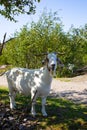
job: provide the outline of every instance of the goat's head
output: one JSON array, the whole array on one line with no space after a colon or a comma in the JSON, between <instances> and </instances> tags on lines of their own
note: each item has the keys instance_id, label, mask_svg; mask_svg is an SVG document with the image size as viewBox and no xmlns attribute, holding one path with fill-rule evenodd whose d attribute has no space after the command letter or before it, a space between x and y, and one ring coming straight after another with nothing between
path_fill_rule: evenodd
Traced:
<instances>
[{"instance_id":1,"label":"goat's head","mask_svg":"<svg viewBox=\"0 0 87 130\"><path fill-rule=\"evenodd\" d=\"M55 75L56 67L57 69L57 64L62 67L63 67L63 65L59 58L57 57L57 53L48 53L46 56L45 60L43 60L43 64L45 64L52 75Z\"/></svg>"}]
</instances>

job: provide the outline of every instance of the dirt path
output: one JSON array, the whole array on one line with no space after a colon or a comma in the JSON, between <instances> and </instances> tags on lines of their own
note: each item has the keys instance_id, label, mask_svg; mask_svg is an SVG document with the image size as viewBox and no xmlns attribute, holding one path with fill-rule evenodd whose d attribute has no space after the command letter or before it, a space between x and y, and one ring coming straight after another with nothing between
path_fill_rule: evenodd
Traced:
<instances>
[{"instance_id":1,"label":"dirt path","mask_svg":"<svg viewBox=\"0 0 87 130\"><path fill-rule=\"evenodd\" d=\"M69 78L53 79L53 81L51 87L51 95L59 98L64 98L74 101L76 103L80 103L87 104L87 75L82 75L84 76L78 76L73 78ZM1 76L0 79L0 86L7 86L7 81L5 76Z\"/></svg>"},{"instance_id":2,"label":"dirt path","mask_svg":"<svg viewBox=\"0 0 87 130\"><path fill-rule=\"evenodd\" d=\"M0 86L4 86L7 87L8 86L7 81L5 76L0 76Z\"/></svg>"}]
</instances>

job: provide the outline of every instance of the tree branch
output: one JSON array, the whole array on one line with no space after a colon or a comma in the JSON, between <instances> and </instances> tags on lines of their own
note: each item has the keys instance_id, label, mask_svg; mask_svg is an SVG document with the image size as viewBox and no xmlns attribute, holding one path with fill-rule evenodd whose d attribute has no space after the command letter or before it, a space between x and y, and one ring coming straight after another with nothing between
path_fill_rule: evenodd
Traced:
<instances>
[{"instance_id":1,"label":"tree branch","mask_svg":"<svg viewBox=\"0 0 87 130\"><path fill-rule=\"evenodd\" d=\"M0 51L0 55L2 55L2 51L4 47L5 43L6 35L6 33L4 34L3 43L1 43Z\"/></svg>"}]
</instances>

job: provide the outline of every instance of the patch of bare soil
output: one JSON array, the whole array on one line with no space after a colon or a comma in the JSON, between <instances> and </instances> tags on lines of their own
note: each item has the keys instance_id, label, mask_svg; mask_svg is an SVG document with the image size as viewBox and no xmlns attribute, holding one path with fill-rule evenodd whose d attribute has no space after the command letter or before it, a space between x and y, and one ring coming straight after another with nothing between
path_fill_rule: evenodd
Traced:
<instances>
[{"instance_id":1,"label":"patch of bare soil","mask_svg":"<svg viewBox=\"0 0 87 130\"><path fill-rule=\"evenodd\" d=\"M68 78L54 79L52 83L51 90L51 94L56 97L61 98L63 98L71 100L76 103L78 103L87 104L87 74L85 75L77 76L73 78Z\"/></svg>"}]
</instances>

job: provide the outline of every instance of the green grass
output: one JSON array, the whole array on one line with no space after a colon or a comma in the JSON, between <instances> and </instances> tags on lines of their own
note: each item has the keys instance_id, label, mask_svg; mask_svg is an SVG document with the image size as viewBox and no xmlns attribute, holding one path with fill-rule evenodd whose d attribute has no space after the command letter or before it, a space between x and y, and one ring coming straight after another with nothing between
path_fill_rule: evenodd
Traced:
<instances>
[{"instance_id":1,"label":"green grass","mask_svg":"<svg viewBox=\"0 0 87 130\"><path fill-rule=\"evenodd\" d=\"M38 117L36 117L39 123L36 128L36 130L41 130L39 129L46 130L86 130L87 128L87 105L82 105L84 104L79 105L75 104L72 102L67 100L61 99L52 98L48 97L47 102L46 108L48 115L48 117L44 118L43 116L42 118L41 111L41 103L40 99L37 100L36 109L38 115L36 116ZM6 88L1 87L0 90L0 102L2 102L6 104L9 104L8 89ZM25 104L29 104L30 100L30 97L26 97L17 95L17 99L16 100L17 104L19 107L23 107L27 105ZM30 106L29 107L30 109ZM30 115L30 112L29 113Z\"/></svg>"}]
</instances>

